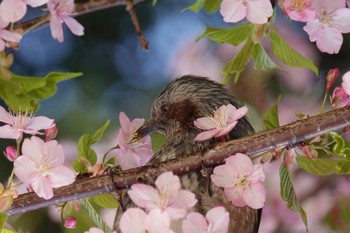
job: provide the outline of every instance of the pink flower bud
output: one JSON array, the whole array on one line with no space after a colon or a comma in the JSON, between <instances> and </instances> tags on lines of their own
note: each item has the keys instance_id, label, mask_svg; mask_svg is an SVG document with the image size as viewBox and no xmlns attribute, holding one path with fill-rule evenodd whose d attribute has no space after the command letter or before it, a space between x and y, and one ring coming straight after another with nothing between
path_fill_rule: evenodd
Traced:
<instances>
[{"instance_id":1,"label":"pink flower bud","mask_svg":"<svg viewBox=\"0 0 350 233\"><path fill-rule=\"evenodd\" d=\"M337 68L333 68L335 69L331 69L328 73L326 77L326 82L327 80L326 87L326 91L328 92L333 85L337 79L339 75L339 69Z\"/></svg>"},{"instance_id":2,"label":"pink flower bud","mask_svg":"<svg viewBox=\"0 0 350 233\"><path fill-rule=\"evenodd\" d=\"M292 163L293 165L293 161L296 155L295 149L293 148L289 149L287 149L284 155L284 163L287 167L291 165Z\"/></svg>"},{"instance_id":3,"label":"pink flower bud","mask_svg":"<svg viewBox=\"0 0 350 233\"><path fill-rule=\"evenodd\" d=\"M51 128L46 129L45 132L45 140L46 142L51 140L55 138L57 136L58 130L55 123L54 123L49 127Z\"/></svg>"},{"instance_id":4,"label":"pink flower bud","mask_svg":"<svg viewBox=\"0 0 350 233\"><path fill-rule=\"evenodd\" d=\"M68 229L74 229L76 226L77 221L75 217L68 217L64 222L64 227Z\"/></svg>"},{"instance_id":5,"label":"pink flower bud","mask_svg":"<svg viewBox=\"0 0 350 233\"><path fill-rule=\"evenodd\" d=\"M17 156L16 147L14 146L7 146L6 148L6 152L4 154L7 159L12 162L14 162L16 160Z\"/></svg>"}]
</instances>

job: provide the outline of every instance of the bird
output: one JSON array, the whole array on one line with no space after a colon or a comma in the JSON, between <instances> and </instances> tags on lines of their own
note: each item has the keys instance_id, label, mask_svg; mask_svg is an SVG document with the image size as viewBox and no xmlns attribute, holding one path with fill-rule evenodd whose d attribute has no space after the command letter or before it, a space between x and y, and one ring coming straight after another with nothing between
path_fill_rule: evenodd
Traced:
<instances>
[{"instance_id":1,"label":"bird","mask_svg":"<svg viewBox=\"0 0 350 233\"><path fill-rule=\"evenodd\" d=\"M214 111L223 105L231 104L237 108L241 107L238 101L223 84L213 81L206 77L191 75L184 75L170 82L160 93L153 102L150 119L145 122L136 132L137 137L141 138L153 132L159 132L165 136L165 144L156 152L148 163L150 165L180 157L184 157L196 153L203 153L221 142L241 138L249 135L254 134L254 130L248 121L246 117L240 118L236 126L226 135L221 137L203 141L194 141L195 137L202 131L194 125L194 121L199 118L213 115ZM205 214L209 209L219 205L224 206L230 215L229 232L250 233L258 233L262 210L248 207L235 207L226 199L223 189L214 185L206 172L190 172L180 177L182 187L193 192L198 200L193 210ZM124 203L124 209L133 205L128 198ZM118 229L117 224L120 218L120 212L115 219L115 229ZM174 231L181 228L175 226Z\"/></svg>"}]
</instances>

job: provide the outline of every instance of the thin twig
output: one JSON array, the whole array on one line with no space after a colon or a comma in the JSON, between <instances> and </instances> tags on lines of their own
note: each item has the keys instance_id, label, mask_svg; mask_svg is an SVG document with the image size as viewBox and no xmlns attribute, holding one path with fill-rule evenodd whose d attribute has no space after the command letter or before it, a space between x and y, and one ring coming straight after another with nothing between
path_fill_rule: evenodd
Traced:
<instances>
[{"instance_id":1,"label":"thin twig","mask_svg":"<svg viewBox=\"0 0 350 233\"><path fill-rule=\"evenodd\" d=\"M84 178L78 180L71 185L55 189L54 196L51 200L46 200L39 198L33 192L20 195L15 199L11 207L7 212L9 215L13 215L34 210L40 208L59 203L100 194L113 192L117 189L124 189L135 183L145 181L151 178L155 178L165 171L173 171L175 174L180 175L193 171L202 169L202 165L209 167L213 167L223 163L226 158L233 154L240 152L250 155L258 154L272 149L294 144L317 137L331 131L339 130L350 125L350 106L338 109L302 120L297 121L275 129L258 133L254 135L240 139L224 142L202 155L196 154L183 158L178 158L155 165L132 169L125 171L119 171L111 176L106 174L98 177Z\"/></svg>"},{"instance_id":2,"label":"thin twig","mask_svg":"<svg viewBox=\"0 0 350 233\"><path fill-rule=\"evenodd\" d=\"M75 10L74 17L75 17L102 10L122 5L129 5L128 0L90 0L90 1L82 3L76 3L75 6ZM41 16L24 22L19 23L14 26L14 30L19 29L26 31L30 28L34 30L34 29L38 29L48 24L49 22L48 17L47 19L48 14L46 13ZM134 0L132 4L137 4L143 1L144 0Z\"/></svg>"},{"instance_id":3,"label":"thin twig","mask_svg":"<svg viewBox=\"0 0 350 233\"><path fill-rule=\"evenodd\" d=\"M143 35L138 19L135 9L134 5L133 0L127 0L127 4L130 15L131 18L133 23L136 30L136 34L139 38L141 45L142 49L147 50L148 50L148 42Z\"/></svg>"}]
</instances>

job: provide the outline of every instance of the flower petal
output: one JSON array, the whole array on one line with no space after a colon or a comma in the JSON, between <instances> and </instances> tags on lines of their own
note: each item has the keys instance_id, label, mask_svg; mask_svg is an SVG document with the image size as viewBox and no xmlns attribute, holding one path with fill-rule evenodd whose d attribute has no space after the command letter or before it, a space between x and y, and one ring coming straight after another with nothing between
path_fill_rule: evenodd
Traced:
<instances>
[{"instance_id":1,"label":"flower petal","mask_svg":"<svg viewBox=\"0 0 350 233\"><path fill-rule=\"evenodd\" d=\"M251 160L247 155L241 153L237 153L233 156L231 156L227 159L226 163L230 166L234 167L237 172L239 176L250 176L252 173L254 168Z\"/></svg>"},{"instance_id":2,"label":"flower petal","mask_svg":"<svg viewBox=\"0 0 350 233\"><path fill-rule=\"evenodd\" d=\"M232 188L225 188L224 191L225 195L229 201L231 201L234 206L239 207L243 207L247 205L245 201L242 197L242 190L238 188L236 186Z\"/></svg>"},{"instance_id":3,"label":"flower petal","mask_svg":"<svg viewBox=\"0 0 350 233\"><path fill-rule=\"evenodd\" d=\"M247 189L243 192L242 196L247 205L254 209L259 209L263 207L266 199L266 191L264 185L260 183L254 183L256 184L251 184L249 189Z\"/></svg>"},{"instance_id":4,"label":"flower petal","mask_svg":"<svg viewBox=\"0 0 350 233\"><path fill-rule=\"evenodd\" d=\"M0 126L0 138L7 139L16 139L20 138L22 134L9 125L3 125L5 126Z\"/></svg>"},{"instance_id":5,"label":"flower petal","mask_svg":"<svg viewBox=\"0 0 350 233\"><path fill-rule=\"evenodd\" d=\"M120 228L122 233L144 233L145 231L145 227L144 229L145 224L145 220L147 215L144 211L138 208L130 208L126 210L126 211L122 216L120 220Z\"/></svg>"},{"instance_id":6,"label":"flower petal","mask_svg":"<svg viewBox=\"0 0 350 233\"><path fill-rule=\"evenodd\" d=\"M158 192L151 186L143 184L135 184L133 185L132 185L130 190L127 192L131 200L138 206L144 208L150 209L158 207L157 204Z\"/></svg>"},{"instance_id":7,"label":"flower petal","mask_svg":"<svg viewBox=\"0 0 350 233\"><path fill-rule=\"evenodd\" d=\"M210 139L214 137L220 130L218 129L212 129L214 130L205 131L200 133L196 136L194 140L197 141L202 141Z\"/></svg>"},{"instance_id":8,"label":"flower petal","mask_svg":"<svg viewBox=\"0 0 350 233\"><path fill-rule=\"evenodd\" d=\"M27 10L27 7L25 3L21 0L3 0L0 5L0 13L1 17L4 21L11 22L15 22L23 18Z\"/></svg>"},{"instance_id":9,"label":"flower petal","mask_svg":"<svg viewBox=\"0 0 350 233\"><path fill-rule=\"evenodd\" d=\"M37 117L33 117L29 125L27 125L27 129L28 128L40 131L41 130L50 128L54 122L54 120L47 117L41 116Z\"/></svg>"},{"instance_id":10,"label":"flower petal","mask_svg":"<svg viewBox=\"0 0 350 233\"><path fill-rule=\"evenodd\" d=\"M183 220L182 225L182 232L185 233L207 233L208 231L208 224L204 216L196 212L192 212L187 215L186 219Z\"/></svg>"},{"instance_id":11,"label":"flower petal","mask_svg":"<svg viewBox=\"0 0 350 233\"><path fill-rule=\"evenodd\" d=\"M35 174L35 175L31 177L31 179L30 186L33 190L38 196L43 198L47 200L53 197L53 190L51 185L48 179L39 174Z\"/></svg>"},{"instance_id":12,"label":"flower petal","mask_svg":"<svg viewBox=\"0 0 350 233\"><path fill-rule=\"evenodd\" d=\"M72 17L64 17L63 20L72 33L78 36L80 36L84 35L84 28L77 20Z\"/></svg>"},{"instance_id":13,"label":"flower petal","mask_svg":"<svg viewBox=\"0 0 350 233\"><path fill-rule=\"evenodd\" d=\"M152 209L146 217L145 220L145 225L146 231L144 232L151 233L168 233L170 228L170 219L167 213L165 212L161 212L161 210L159 209Z\"/></svg>"},{"instance_id":14,"label":"flower petal","mask_svg":"<svg viewBox=\"0 0 350 233\"><path fill-rule=\"evenodd\" d=\"M71 184L72 183L75 181L75 175L72 170L62 165L60 166L54 167L54 168L50 170L51 171L47 174L47 178L50 182L52 187L55 188L56 188Z\"/></svg>"},{"instance_id":15,"label":"flower petal","mask_svg":"<svg viewBox=\"0 0 350 233\"><path fill-rule=\"evenodd\" d=\"M210 209L205 216L209 223L211 231L209 232L215 232L219 233L224 232L228 232L229 222L230 219L229 214L224 207L220 206Z\"/></svg>"},{"instance_id":16,"label":"flower petal","mask_svg":"<svg viewBox=\"0 0 350 233\"><path fill-rule=\"evenodd\" d=\"M164 172L159 176L155 182L155 184L162 195L170 196L176 194L179 190L181 186L180 181L178 176L173 175L173 173L171 172Z\"/></svg>"},{"instance_id":17,"label":"flower petal","mask_svg":"<svg viewBox=\"0 0 350 233\"><path fill-rule=\"evenodd\" d=\"M255 24L262 24L267 23L269 17L272 16L273 10L271 3L269 0L258 0L254 1L248 1L247 4L247 12L246 16L247 20Z\"/></svg>"},{"instance_id":18,"label":"flower petal","mask_svg":"<svg viewBox=\"0 0 350 233\"><path fill-rule=\"evenodd\" d=\"M246 15L246 6L239 0L223 0L220 7L220 12L223 17L225 22L232 22L234 23L239 21L243 19Z\"/></svg>"},{"instance_id":19,"label":"flower petal","mask_svg":"<svg viewBox=\"0 0 350 233\"><path fill-rule=\"evenodd\" d=\"M233 187L235 181L233 173L234 174L235 172L237 176L236 170L229 171L231 167L230 167L226 165L221 165L216 167L215 166L213 173L210 177L214 184L219 187L225 187L223 188L229 187Z\"/></svg>"}]
</instances>

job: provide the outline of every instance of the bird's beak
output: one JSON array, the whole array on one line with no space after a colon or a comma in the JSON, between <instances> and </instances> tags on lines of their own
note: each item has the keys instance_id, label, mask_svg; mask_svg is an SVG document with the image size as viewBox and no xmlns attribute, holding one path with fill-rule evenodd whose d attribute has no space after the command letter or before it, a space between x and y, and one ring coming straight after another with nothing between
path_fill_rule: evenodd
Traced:
<instances>
[{"instance_id":1,"label":"bird's beak","mask_svg":"<svg viewBox=\"0 0 350 233\"><path fill-rule=\"evenodd\" d=\"M159 129L154 121L150 120L146 122L135 132L132 140L135 141L137 141L148 135L153 132L157 131Z\"/></svg>"}]
</instances>

